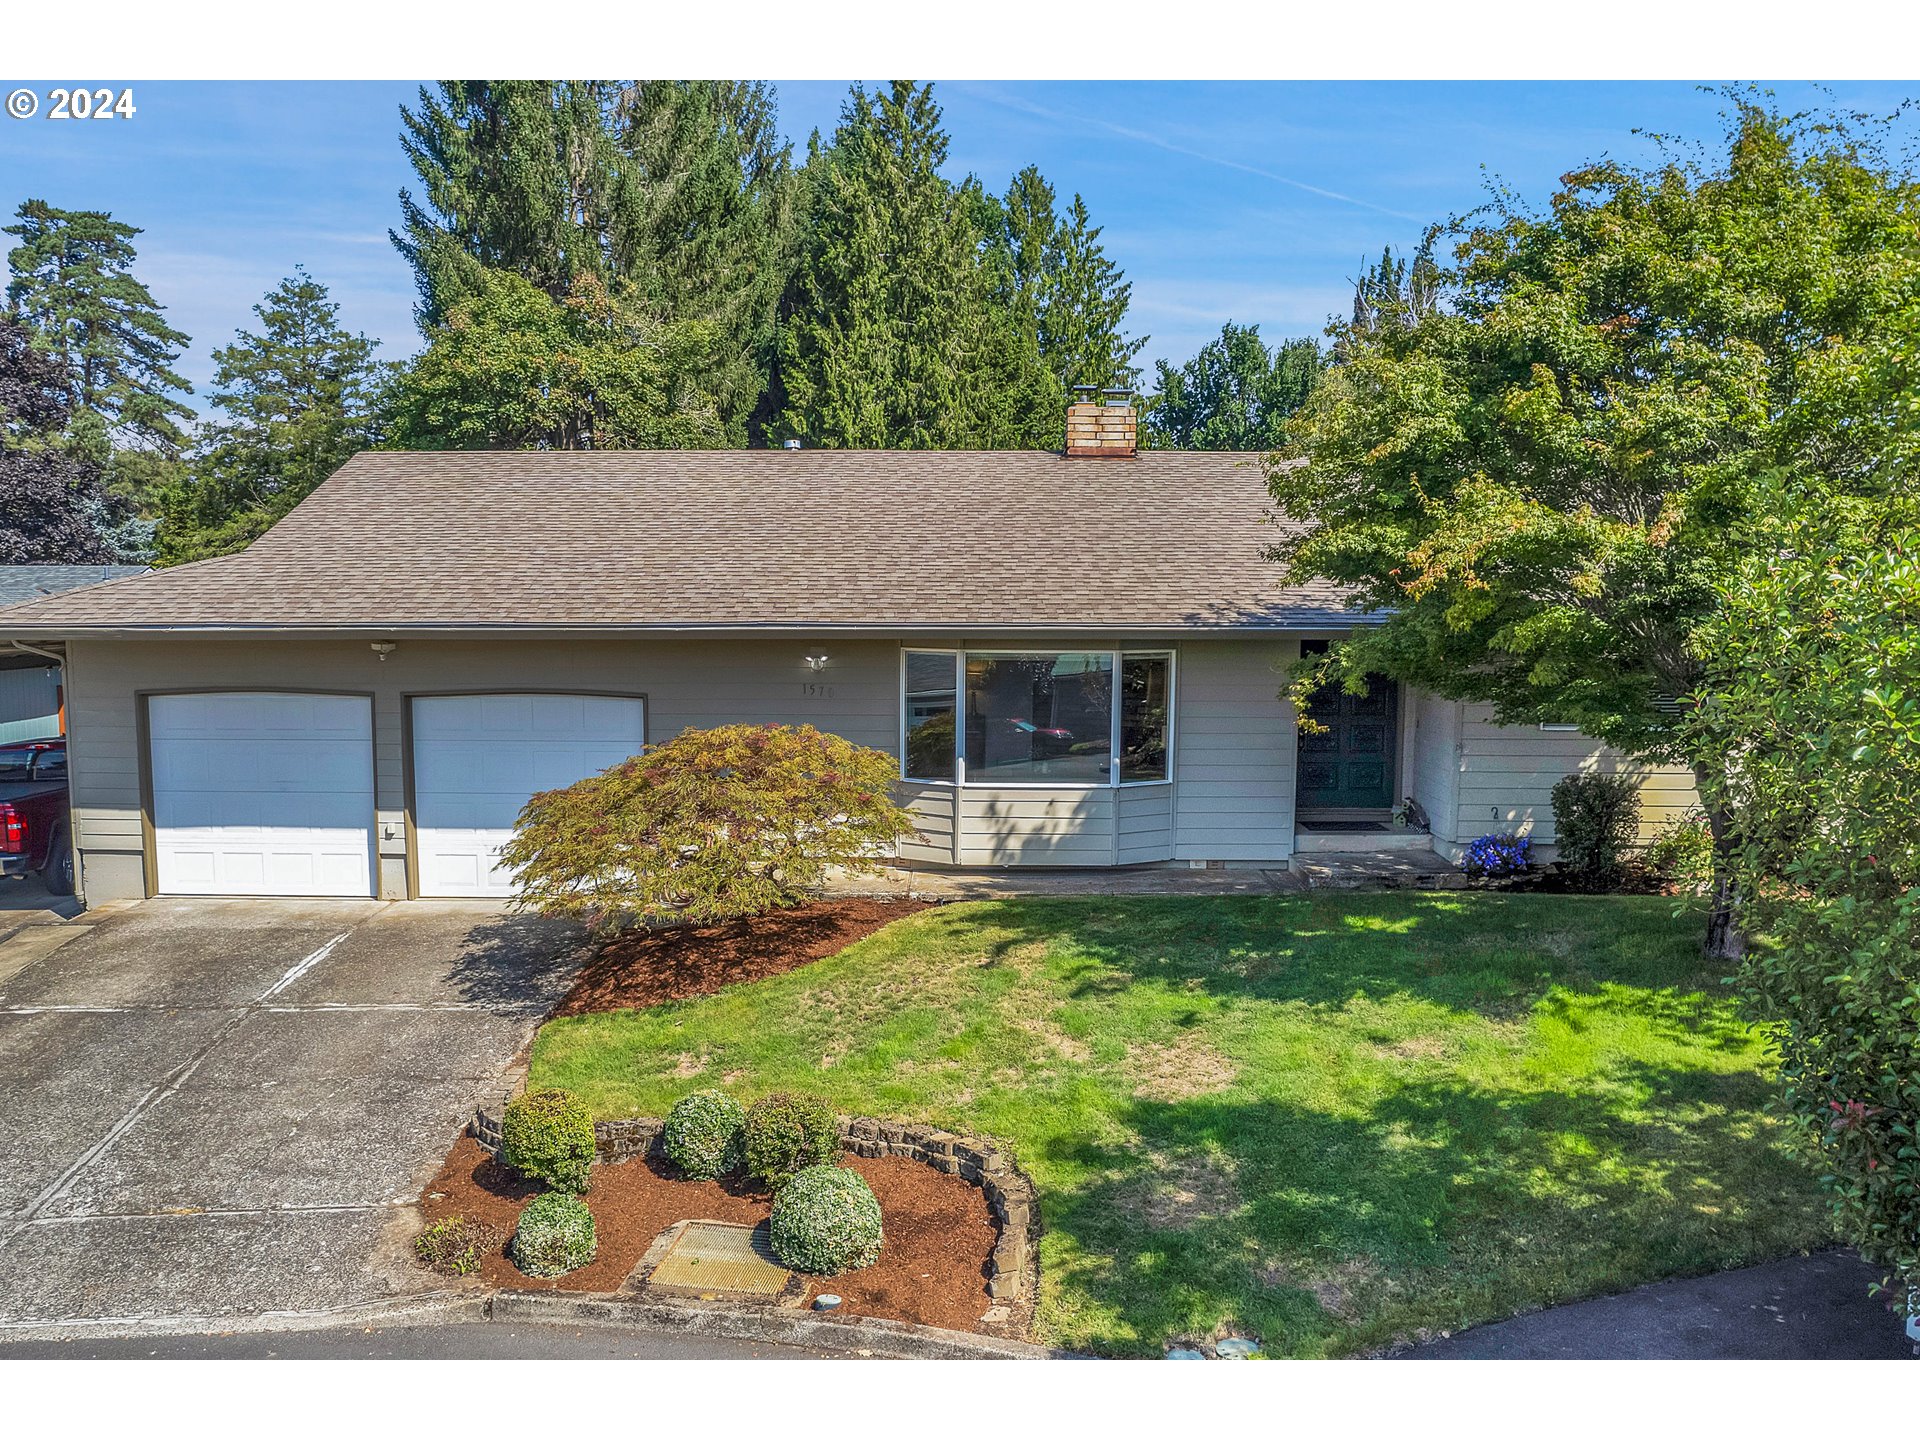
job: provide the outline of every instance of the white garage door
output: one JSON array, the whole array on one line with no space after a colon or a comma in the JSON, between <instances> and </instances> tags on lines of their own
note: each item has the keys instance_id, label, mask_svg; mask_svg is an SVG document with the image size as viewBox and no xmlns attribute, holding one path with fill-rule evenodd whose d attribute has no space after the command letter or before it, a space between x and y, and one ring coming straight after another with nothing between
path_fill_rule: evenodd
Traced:
<instances>
[{"instance_id":1,"label":"white garage door","mask_svg":"<svg viewBox=\"0 0 1920 1440\"><path fill-rule=\"evenodd\" d=\"M155 696L148 703L158 892L179 895L367 896L372 895L373 785L370 701L367 697L281 693L221 693Z\"/></svg>"},{"instance_id":2,"label":"white garage door","mask_svg":"<svg viewBox=\"0 0 1920 1440\"><path fill-rule=\"evenodd\" d=\"M522 807L535 791L561 787L598 772L641 751L644 732L643 704L639 699L577 695L500 694L477 696L421 697L412 702L415 843L420 894L433 897L502 896L511 893L511 872L498 865L498 856Z\"/></svg>"}]
</instances>

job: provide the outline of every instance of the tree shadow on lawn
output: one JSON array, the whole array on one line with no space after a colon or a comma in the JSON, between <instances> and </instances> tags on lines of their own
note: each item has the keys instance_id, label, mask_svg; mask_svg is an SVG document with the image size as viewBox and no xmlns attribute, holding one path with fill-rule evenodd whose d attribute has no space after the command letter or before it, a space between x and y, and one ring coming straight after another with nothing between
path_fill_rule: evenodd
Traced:
<instances>
[{"instance_id":1,"label":"tree shadow on lawn","mask_svg":"<svg viewBox=\"0 0 1920 1440\"><path fill-rule=\"evenodd\" d=\"M1056 1143L1033 1157L1041 1173L1062 1178L1045 1189L1044 1275L1061 1342L1153 1354L1168 1337L1252 1332L1277 1355L1352 1354L1674 1274L1701 1273L1823 1242L1827 1232L1815 1186L1758 1118L1755 1077L1627 1063L1613 1067L1596 1093L1505 1090L1442 1082L1404 1084L1360 1115L1314 1113L1278 1103L1210 1097L1175 1102L1137 1101L1115 1117L1134 1137L1128 1144Z\"/></svg>"},{"instance_id":2,"label":"tree shadow on lawn","mask_svg":"<svg viewBox=\"0 0 1920 1440\"><path fill-rule=\"evenodd\" d=\"M1604 986L1633 987L1663 1026L1737 1049L1743 1031L1712 998L1723 973L1701 959L1689 921L1676 921L1666 898L1350 892L1328 896L1176 897L1117 901L1035 900L995 904L976 913L980 926L995 933L985 948L989 964L1000 964L1039 941L1054 946L1068 999L1107 999L1144 982L1207 994L1326 1006L1405 995L1498 1019L1518 1018L1554 987L1589 994ZM1561 1011L1570 1023L1581 1023L1576 1006ZM1703 1003L1688 998L1704 990L1710 997Z\"/></svg>"}]
</instances>

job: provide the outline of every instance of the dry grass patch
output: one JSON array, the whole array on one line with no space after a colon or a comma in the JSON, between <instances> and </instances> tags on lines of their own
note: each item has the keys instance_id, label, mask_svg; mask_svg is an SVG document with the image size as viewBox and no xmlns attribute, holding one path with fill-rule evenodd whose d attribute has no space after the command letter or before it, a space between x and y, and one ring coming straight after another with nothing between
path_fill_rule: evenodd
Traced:
<instances>
[{"instance_id":1,"label":"dry grass patch","mask_svg":"<svg viewBox=\"0 0 1920 1440\"><path fill-rule=\"evenodd\" d=\"M1228 1057L1208 1046L1199 1034L1189 1032L1170 1045L1151 1043L1129 1046L1124 1066L1126 1073L1136 1081L1131 1094L1138 1099L1180 1101L1223 1092L1231 1088L1239 1076L1239 1067Z\"/></svg>"},{"instance_id":2,"label":"dry grass patch","mask_svg":"<svg viewBox=\"0 0 1920 1440\"><path fill-rule=\"evenodd\" d=\"M1119 1204L1123 1212L1152 1229L1163 1231L1186 1230L1204 1221L1223 1219L1236 1214L1245 1204L1237 1182L1238 1163L1228 1154L1197 1152L1174 1157L1152 1151L1147 1170L1124 1188Z\"/></svg>"},{"instance_id":3,"label":"dry grass patch","mask_svg":"<svg viewBox=\"0 0 1920 1440\"><path fill-rule=\"evenodd\" d=\"M1362 1297L1381 1282L1380 1268L1368 1258L1357 1257L1312 1270L1284 1262L1269 1263L1259 1268L1258 1278L1263 1288L1302 1290L1312 1295L1322 1311L1334 1319L1351 1325L1361 1319L1366 1309Z\"/></svg>"}]
</instances>

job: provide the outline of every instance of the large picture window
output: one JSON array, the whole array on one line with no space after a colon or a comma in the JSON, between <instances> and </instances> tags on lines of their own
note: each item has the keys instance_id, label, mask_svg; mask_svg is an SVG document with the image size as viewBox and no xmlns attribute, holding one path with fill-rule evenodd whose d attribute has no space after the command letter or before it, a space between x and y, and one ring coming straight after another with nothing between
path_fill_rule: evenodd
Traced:
<instances>
[{"instance_id":1,"label":"large picture window","mask_svg":"<svg viewBox=\"0 0 1920 1440\"><path fill-rule=\"evenodd\" d=\"M1106 651L989 652L907 651L903 658L902 775L910 780L988 785L1101 785L1154 783L1171 779L1172 656Z\"/></svg>"}]
</instances>

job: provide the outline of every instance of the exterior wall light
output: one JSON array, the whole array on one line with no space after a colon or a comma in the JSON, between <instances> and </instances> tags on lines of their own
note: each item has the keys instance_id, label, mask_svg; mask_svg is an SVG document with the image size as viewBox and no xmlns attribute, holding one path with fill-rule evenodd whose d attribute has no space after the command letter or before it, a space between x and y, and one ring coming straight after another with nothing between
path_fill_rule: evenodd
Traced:
<instances>
[{"instance_id":1,"label":"exterior wall light","mask_svg":"<svg viewBox=\"0 0 1920 1440\"><path fill-rule=\"evenodd\" d=\"M824 653L807 655L805 659L811 670L818 673L825 668L830 657Z\"/></svg>"},{"instance_id":2,"label":"exterior wall light","mask_svg":"<svg viewBox=\"0 0 1920 1440\"><path fill-rule=\"evenodd\" d=\"M385 662L388 657L397 647L396 642L383 641L381 642L372 642L370 647L378 656L381 661Z\"/></svg>"}]
</instances>

